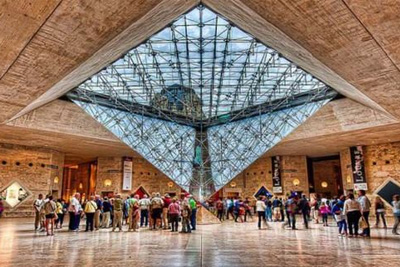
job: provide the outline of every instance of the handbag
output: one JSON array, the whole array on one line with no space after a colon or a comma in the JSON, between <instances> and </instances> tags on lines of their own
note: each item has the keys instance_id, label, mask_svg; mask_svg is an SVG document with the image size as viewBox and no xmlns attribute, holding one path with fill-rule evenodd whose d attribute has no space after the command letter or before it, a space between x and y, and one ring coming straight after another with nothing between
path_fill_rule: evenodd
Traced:
<instances>
[{"instance_id":1,"label":"handbag","mask_svg":"<svg viewBox=\"0 0 400 267\"><path fill-rule=\"evenodd\" d=\"M361 217L359 223L360 228L363 229L367 229L369 226L364 217Z\"/></svg>"}]
</instances>

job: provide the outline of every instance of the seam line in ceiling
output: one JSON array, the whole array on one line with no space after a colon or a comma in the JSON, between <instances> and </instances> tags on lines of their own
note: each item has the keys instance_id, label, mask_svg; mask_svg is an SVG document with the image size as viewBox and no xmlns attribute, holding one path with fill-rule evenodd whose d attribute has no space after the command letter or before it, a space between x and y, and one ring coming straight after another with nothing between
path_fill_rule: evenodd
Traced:
<instances>
[{"instance_id":1,"label":"seam line in ceiling","mask_svg":"<svg viewBox=\"0 0 400 267\"><path fill-rule=\"evenodd\" d=\"M362 26L374 41L380 48L391 62L396 69L400 72L400 69L392 59L386 50L387 49L384 49L380 43L375 37L365 24L359 18L353 11L346 1L347 0L341 0L354 17Z\"/></svg>"},{"instance_id":2,"label":"seam line in ceiling","mask_svg":"<svg viewBox=\"0 0 400 267\"><path fill-rule=\"evenodd\" d=\"M2 80L5 75L6 75L16 62L19 58L21 55L32 41L33 39L47 22L49 19L54 13L63 1L64 0L60 0L60 1L50 13L47 17L34 33L29 39L22 49L20 51L13 61L7 68L6 70L0 78L0 82Z\"/></svg>"}]
</instances>

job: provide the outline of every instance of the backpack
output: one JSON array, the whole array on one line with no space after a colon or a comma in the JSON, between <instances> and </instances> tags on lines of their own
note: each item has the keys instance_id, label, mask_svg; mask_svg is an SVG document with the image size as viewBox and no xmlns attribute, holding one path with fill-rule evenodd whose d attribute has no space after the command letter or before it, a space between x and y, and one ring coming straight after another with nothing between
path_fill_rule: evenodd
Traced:
<instances>
[{"instance_id":1,"label":"backpack","mask_svg":"<svg viewBox=\"0 0 400 267\"><path fill-rule=\"evenodd\" d=\"M121 211L122 209L122 200L120 199L115 199L114 202L114 210L117 211Z\"/></svg>"},{"instance_id":2,"label":"backpack","mask_svg":"<svg viewBox=\"0 0 400 267\"><path fill-rule=\"evenodd\" d=\"M189 213L187 207L185 207L182 211L182 217L186 217L185 218L189 216Z\"/></svg>"},{"instance_id":3,"label":"backpack","mask_svg":"<svg viewBox=\"0 0 400 267\"><path fill-rule=\"evenodd\" d=\"M162 208L162 204L161 199L157 198L154 198L151 202L153 210L154 209Z\"/></svg>"},{"instance_id":4,"label":"backpack","mask_svg":"<svg viewBox=\"0 0 400 267\"><path fill-rule=\"evenodd\" d=\"M223 210L223 203L221 202L217 202L216 206L217 210Z\"/></svg>"}]
</instances>

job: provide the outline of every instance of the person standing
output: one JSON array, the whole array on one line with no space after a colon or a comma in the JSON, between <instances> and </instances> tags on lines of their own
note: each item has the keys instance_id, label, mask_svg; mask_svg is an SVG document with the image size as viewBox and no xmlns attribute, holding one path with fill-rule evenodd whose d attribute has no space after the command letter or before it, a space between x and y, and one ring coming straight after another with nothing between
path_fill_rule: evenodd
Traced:
<instances>
[{"instance_id":1,"label":"person standing","mask_svg":"<svg viewBox=\"0 0 400 267\"><path fill-rule=\"evenodd\" d=\"M109 197L104 197L103 205L102 212L103 210L103 215L101 225L102 228L109 228L110 224L111 213L112 211L112 206L108 198Z\"/></svg>"},{"instance_id":2,"label":"person standing","mask_svg":"<svg viewBox=\"0 0 400 267\"><path fill-rule=\"evenodd\" d=\"M320 200L318 195L314 195L312 198L311 205L310 203L311 209L311 215L313 219L315 224L318 224L319 222L319 216Z\"/></svg>"},{"instance_id":3,"label":"person standing","mask_svg":"<svg viewBox=\"0 0 400 267\"><path fill-rule=\"evenodd\" d=\"M144 194L142 199L139 200L140 213L140 227L146 226L145 227L149 226L148 225L149 217L149 212L150 200L146 194Z\"/></svg>"},{"instance_id":4,"label":"person standing","mask_svg":"<svg viewBox=\"0 0 400 267\"><path fill-rule=\"evenodd\" d=\"M177 203L176 198L173 198L171 203L170 203L168 208L168 212L170 219L172 228L171 232L177 232L178 230L179 215L181 212L180 205Z\"/></svg>"},{"instance_id":5,"label":"person standing","mask_svg":"<svg viewBox=\"0 0 400 267\"><path fill-rule=\"evenodd\" d=\"M275 197L272 203L273 211L273 215L275 223L276 222L280 220L280 213L281 203L278 198L279 197Z\"/></svg>"},{"instance_id":6,"label":"person standing","mask_svg":"<svg viewBox=\"0 0 400 267\"><path fill-rule=\"evenodd\" d=\"M375 206L376 222L375 227L378 228L380 223L380 217L382 220L382 222L385 229L387 228L387 226L385 216L385 205L381 198L380 197L376 197L375 200Z\"/></svg>"},{"instance_id":7,"label":"person standing","mask_svg":"<svg viewBox=\"0 0 400 267\"><path fill-rule=\"evenodd\" d=\"M151 201L151 207L153 223L153 228L154 230L159 229L161 229L161 217L163 204L163 200L161 198L160 193L155 193L155 194Z\"/></svg>"},{"instance_id":8,"label":"person standing","mask_svg":"<svg viewBox=\"0 0 400 267\"><path fill-rule=\"evenodd\" d=\"M122 227L123 211L123 201L120 194L117 194L115 199L113 203L113 210L114 214L113 223L113 227L112 231L114 232L117 226L119 229L119 231L122 231Z\"/></svg>"},{"instance_id":9,"label":"person standing","mask_svg":"<svg viewBox=\"0 0 400 267\"><path fill-rule=\"evenodd\" d=\"M216 203L217 217L222 223L223 217L224 207L223 203L222 198L219 198Z\"/></svg>"},{"instance_id":10,"label":"person standing","mask_svg":"<svg viewBox=\"0 0 400 267\"><path fill-rule=\"evenodd\" d=\"M1 218L3 211L4 213L4 207L3 200L0 196L0 218Z\"/></svg>"},{"instance_id":11,"label":"person standing","mask_svg":"<svg viewBox=\"0 0 400 267\"><path fill-rule=\"evenodd\" d=\"M103 204L102 200L101 200L99 195L96 195L95 198L95 202L97 207L94 216L94 226L95 230L99 230L100 226L100 217L102 209Z\"/></svg>"},{"instance_id":12,"label":"person standing","mask_svg":"<svg viewBox=\"0 0 400 267\"><path fill-rule=\"evenodd\" d=\"M79 231L80 217L80 216L82 209L80 202L79 203L80 197L80 193L76 193L73 198L72 198L68 209L70 218L69 223L69 230L72 231Z\"/></svg>"},{"instance_id":13,"label":"person standing","mask_svg":"<svg viewBox=\"0 0 400 267\"><path fill-rule=\"evenodd\" d=\"M59 228L61 229L62 227L64 216L64 206L61 199L58 199L56 203L56 210L57 218L55 222L55 227L56 229Z\"/></svg>"},{"instance_id":14,"label":"person standing","mask_svg":"<svg viewBox=\"0 0 400 267\"><path fill-rule=\"evenodd\" d=\"M285 220L285 205L286 201L282 198L279 198L280 206L280 216L281 222L284 222Z\"/></svg>"},{"instance_id":15,"label":"person standing","mask_svg":"<svg viewBox=\"0 0 400 267\"><path fill-rule=\"evenodd\" d=\"M256 204L256 211L258 215L258 226L259 230L263 229L261 228L262 222L266 225L266 221L265 214L266 206L264 201L264 197L263 196L259 196L257 201Z\"/></svg>"},{"instance_id":16,"label":"person standing","mask_svg":"<svg viewBox=\"0 0 400 267\"><path fill-rule=\"evenodd\" d=\"M320 206L319 211L322 217L323 226L328 226L328 216L330 212L330 209L326 202L322 202Z\"/></svg>"},{"instance_id":17,"label":"person standing","mask_svg":"<svg viewBox=\"0 0 400 267\"><path fill-rule=\"evenodd\" d=\"M191 209L188 200L184 200L182 203L182 209L181 213L182 219L182 233L191 233L190 219L191 215Z\"/></svg>"},{"instance_id":18,"label":"person standing","mask_svg":"<svg viewBox=\"0 0 400 267\"><path fill-rule=\"evenodd\" d=\"M234 207L234 203L232 198L227 198L226 201L226 206L227 210L226 219L229 220L229 215L231 215L233 219L234 217L233 211Z\"/></svg>"},{"instance_id":19,"label":"person standing","mask_svg":"<svg viewBox=\"0 0 400 267\"><path fill-rule=\"evenodd\" d=\"M297 195L294 196L288 200L288 210L290 218L291 224L291 226L292 230L296 230L296 215L298 211L298 202L299 200Z\"/></svg>"},{"instance_id":20,"label":"person standing","mask_svg":"<svg viewBox=\"0 0 400 267\"><path fill-rule=\"evenodd\" d=\"M363 231L362 236L366 237L370 237L370 233L369 216L371 204L366 194L365 190L359 190L359 197L357 201L360 203L362 216L363 216L367 224L367 228L363 229Z\"/></svg>"},{"instance_id":21,"label":"person standing","mask_svg":"<svg viewBox=\"0 0 400 267\"><path fill-rule=\"evenodd\" d=\"M392 203L393 207L393 211L395 222L393 226L392 233L396 235L400 235L397 231L397 229L400 223L400 195L397 195L397 194L393 196L393 201Z\"/></svg>"},{"instance_id":22,"label":"person standing","mask_svg":"<svg viewBox=\"0 0 400 267\"><path fill-rule=\"evenodd\" d=\"M307 198L306 199L306 195L303 194L301 199L299 203L299 208L302 214L303 218L303 222L305 226L306 229L308 229L308 219L310 211L310 205Z\"/></svg>"},{"instance_id":23,"label":"person standing","mask_svg":"<svg viewBox=\"0 0 400 267\"><path fill-rule=\"evenodd\" d=\"M40 218L41 214L41 210L44 204L43 195L44 194L39 194L38 197L39 198L35 200L33 204L35 212L35 220L34 225L36 232L45 226L41 224L41 220Z\"/></svg>"},{"instance_id":24,"label":"person standing","mask_svg":"<svg viewBox=\"0 0 400 267\"><path fill-rule=\"evenodd\" d=\"M46 228L46 232L48 236L50 235L54 235L54 223L56 216L57 205L56 204L53 200L53 196L50 195L48 198L48 201L44 204L43 208L46 220L45 226Z\"/></svg>"},{"instance_id":25,"label":"person standing","mask_svg":"<svg viewBox=\"0 0 400 267\"><path fill-rule=\"evenodd\" d=\"M91 196L89 201L86 203L84 211L86 216L86 228L85 232L89 232L89 228L91 232L92 231L94 230L94 217L97 209L97 205L95 201L95 197L93 196Z\"/></svg>"},{"instance_id":26,"label":"person standing","mask_svg":"<svg viewBox=\"0 0 400 267\"><path fill-rule=\"evenodd\" d=\"M333 207L332 210L332 214L333 212L336 221L338 225L339 236L347 236L347 228L346 217L344 213L344 204L345 198L342 194L337 202Z\"/></svg>"},{"instance_id":27,"label":"person standing","mask_svg":"<svg viewBox=\"0 0 400 267\"><path fill-rule=\"evenodd\" d=\"M196 225L197 207L197 203L195 199L194 199L192 195L189 195L189 203L191 210L191 214L190 219L191 229L192 231L196 230Z\"/></svg>"},{"instance_id":28,"label":"person standing","mask_svg":"<svg viewBox=\"0 0 400 267\"><path fill-rule=\"evenodd\" d=\"M349 236L350 238L355 237L353 236L358 237L358 228L359 220L361 216L361 208L360 203L355 200L354 195L351 193L349 193L347 199L344 204L344 214L346 215L348 223L349 232Z\"/></svg>"},{"instance_id":29,"label":"person standing","mask_svg":"<svg viewBox=\"0 0 400 267\"><path fill-rule=\"evenodd\" d=\"M129 208L128 206L129 212L128 216L129 218L129 226L128 231L134 230L132 231L136 232L137 230L140 213L139 215L139 199L138 201L139 196L137 195L132 194L131 197L128 202L129 204Z\"/></svg>"},{"instance_id":30,"label":"person standing","mask_svg":"<svg viewBox=\"0 0 400 267\"><path fill-rule=\"evenodd\" d=\"M163 224L163 230L170 229L168 221L168 210L169 206L171 203L172 202L170 197L168 193L164 195L163 202L162 218Z\"/></svg>"}]
</instances>

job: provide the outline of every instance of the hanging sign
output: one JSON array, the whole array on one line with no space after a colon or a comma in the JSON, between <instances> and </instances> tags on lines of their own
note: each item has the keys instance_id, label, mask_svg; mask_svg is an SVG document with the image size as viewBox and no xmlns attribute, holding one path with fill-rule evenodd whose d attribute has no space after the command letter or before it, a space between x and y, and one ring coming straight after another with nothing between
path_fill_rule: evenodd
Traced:
<instances>
[{"instance_id":1,"label":"hanging sign","mask_svg":"<svg viewBox=\"0 0 400 267\"><path fill-rule=\"evenodd\" d=\"M275 157L271 157L272 165L272 175L273 189L273 193L281 193L283 192L282 188L281 173L281 161L279 156L273 156Z\"/></svg>"},{"instance_id":2,"label":"hanging sign","mask_svg":"<svg viewBox=\"0 0 400 267\"><path fill-rule=\"evenodd\" d=\"M132 175L133 165L132 158L130 157L124 157L123 160L123 185L122 189L125 190L132 190Z\"/></svg>"},{"instance_id":3,"label":"hanging sign","mask_svg":"<svg viewBox=\"0 0 400 267\"><path fill-rule=\"evenodd\" d=\"M350 147L351 160L352 166L353 178L354 186L354 190L368 190L368 188L365 173L364 158L363 153L362 146L356 146L354 147Z\"/></svg>"}]
</instances>

